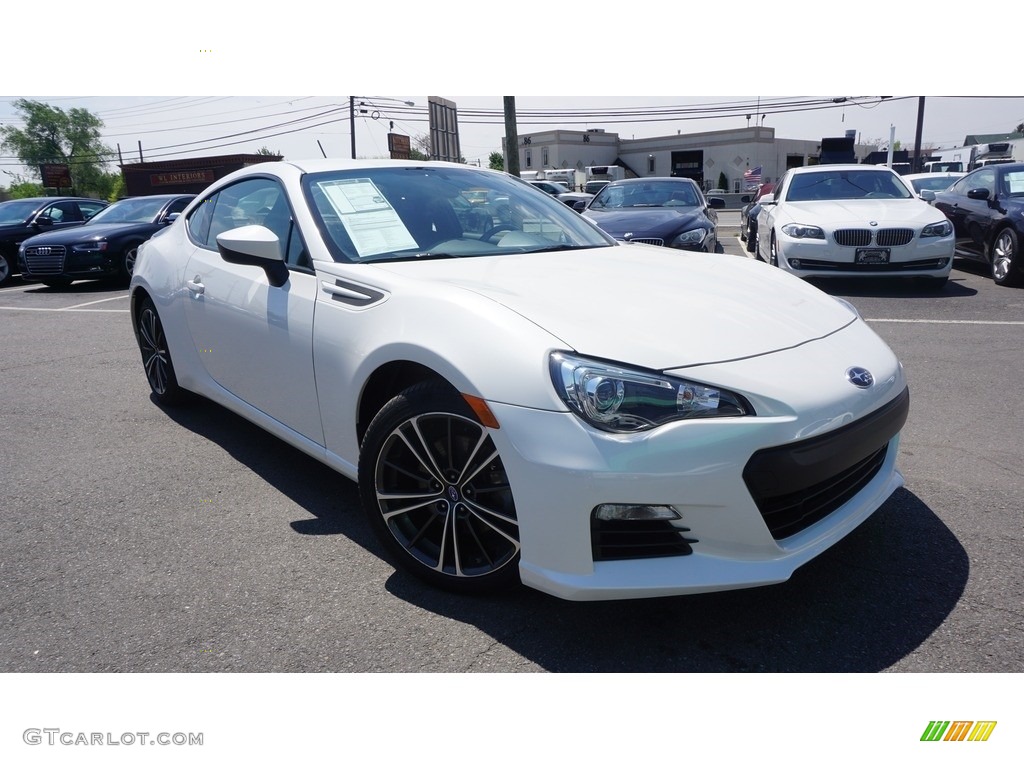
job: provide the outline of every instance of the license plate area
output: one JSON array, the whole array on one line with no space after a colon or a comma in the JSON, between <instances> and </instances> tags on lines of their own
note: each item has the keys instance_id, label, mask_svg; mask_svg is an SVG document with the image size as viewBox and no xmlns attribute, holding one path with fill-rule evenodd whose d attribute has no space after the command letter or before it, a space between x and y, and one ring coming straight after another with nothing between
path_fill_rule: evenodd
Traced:
<instances>
[{"instance_id":1,"label":"license plate area","mask_svg":"<svg viewBox=\"0 0 1024 768\"><path fill-rule=\"evenodd\" d=\"M855 264L873 265L876 264L887 264L890 260L890 249L876 248L862 248L855 251Z\"/></svg>"}]
</instances>

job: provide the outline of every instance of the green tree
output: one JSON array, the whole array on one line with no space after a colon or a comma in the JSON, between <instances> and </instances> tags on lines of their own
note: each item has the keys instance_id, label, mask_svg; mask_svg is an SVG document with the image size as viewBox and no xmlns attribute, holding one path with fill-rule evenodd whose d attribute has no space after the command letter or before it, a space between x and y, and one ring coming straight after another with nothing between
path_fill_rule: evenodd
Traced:
<instances>
[{"instance_id":1,"label":"green tree","mask_svg":"<svg viewBox=\"0 0 1024 768\"><path fill-rule=\"evenodd\" d=\"M255 154L263 156L283 157L282 153L278 151L271 150L264 145L257 150Z\"/></svg>"},{"instance_id":2,"label":"green tree","mask_svg":"<svg viewBox=\"0 0 1024 768\"><path fill-rule=\"evenodd\" d=\"M46 191L42 185L36 182L26 181L12 183L9 188L8 193L11 199L19 199L23 198L44 196Z\"/></svg>"},{"instance_id":3,"label":"green tree","mask_svg":"<svg viewBox=\"0 0 1024 768\"><path fill-rule=\"evenodd\" d=\"M720 172L718 183L718 188L725 190L728 190L728 179L724 172Z\"/></svg>"},{"instance_id":4,"label":"green tree","mask_svg":"<svg viewBox=\"0 0 1024 768\"><path fill-rule=\"evenodd\" d=\"M12 102L12 106L20 115L25 127L6 126L0 127L0 147L16 156L34 175L38 175L38 167L42 164L52 163L69 165L73 194L98 196L109 183L104 179L104 167L113 152L101 141L100 132L104 122L84 108L72 108L67 111L38 101L22 98Z\"/></svg>"},{"instance_id":5,"label":"green tree","mask_svg":"<svg viewBox=\"0 0 1024 768\"><path fill-rule=\"evenodd\" d=\"M504 158L502 153L496 151L489 154L489 168L492 169L502 171L504 170Z\"/></svg>"}]
</instances>

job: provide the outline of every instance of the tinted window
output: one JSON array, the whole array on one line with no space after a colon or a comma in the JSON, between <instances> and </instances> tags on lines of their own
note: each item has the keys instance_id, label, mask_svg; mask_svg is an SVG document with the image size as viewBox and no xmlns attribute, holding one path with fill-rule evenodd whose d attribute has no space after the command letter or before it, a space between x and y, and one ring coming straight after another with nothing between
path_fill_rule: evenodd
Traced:
<instances>
[{"instance_id":1,"label":"tinted window","mask_svg":"<svg viewBox=\"0 0 1024 768\"><path fill-rule=\"evenodd\" d=\"M104 203L100 202L84 201L79 201L78 205L80 210L87 220L106 207Z\"/></svg>"}]
</instances>

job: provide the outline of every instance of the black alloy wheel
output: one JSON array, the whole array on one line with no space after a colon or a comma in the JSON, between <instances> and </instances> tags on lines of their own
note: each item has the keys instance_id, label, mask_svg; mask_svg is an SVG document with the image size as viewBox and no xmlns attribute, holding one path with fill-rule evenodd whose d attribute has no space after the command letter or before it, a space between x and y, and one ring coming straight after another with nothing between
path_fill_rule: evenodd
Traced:
<instances>
[{"instance_id":1,"label":"black alloy wheel","mask_svg":"<svg viewBox=\"0 0 1024 768\"><path fill-rule=\"evenodd\" d=\"M142 302L138 314L136 325L137 337L146 377L154 397L159 404L166 406L178 405L188 400L188 393L178 385L165 334L155 307L151 299L147 297Z\"/></svg>"},{"instance_id":2,"label":"black alloy wheel","mask_svg":"<svg viewBox=\"0 0 1024 768\"><path fill-rule=\"evenodd\" d=\"M520 549L518 523L510 484L501 459L487 429L477 419L463 398L447 384L431 382L414 385L389 401L372 421L363 440L359 468L359 485L363 506L373 531L404 568L430 584L455 592L483 594L517 584Z\"/></svg>"},{"instance_id":3,"label":"black alloy wheel","mask_svg":"<svg viewBox=\"0 0 1024 768\"><path fill-rule=\"evenodd\" d=\"M12 273L11 262L0 252L0 284L2 284L9 279Z\"/></svg>"}]
</instances>

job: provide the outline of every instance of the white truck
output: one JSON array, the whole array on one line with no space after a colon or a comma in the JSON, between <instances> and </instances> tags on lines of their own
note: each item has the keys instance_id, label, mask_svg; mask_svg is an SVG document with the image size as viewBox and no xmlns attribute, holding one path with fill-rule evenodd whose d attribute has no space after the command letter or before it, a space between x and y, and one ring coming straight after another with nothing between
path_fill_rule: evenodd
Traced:
<instances>
[{"instance_id":1,"label":"white truck","mask_svg":"<svg viewBox=\"0 0 1024 768\"><path fill-rule=\"evenodd\" d=\"M581 173L574 168L550 168L538 170L534 180L543 180L564 183L569 191L575 191L581 188L584 180Z\"/></svg>"}]
</instances>

